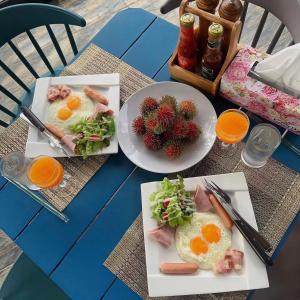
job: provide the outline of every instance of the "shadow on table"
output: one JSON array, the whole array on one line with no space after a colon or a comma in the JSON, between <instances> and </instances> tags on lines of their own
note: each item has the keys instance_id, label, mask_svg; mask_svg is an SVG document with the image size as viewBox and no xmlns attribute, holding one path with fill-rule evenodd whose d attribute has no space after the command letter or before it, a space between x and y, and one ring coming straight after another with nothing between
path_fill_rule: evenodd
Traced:
<instances>
[{"instance_id":1,"label":"shadow on table","mask_svg":"<svg viewBox=\"0 0 300 300\"><path fill-rule=\"evenodd\" d=\"M65 295L63 291L54 284L25 254L22 254L15 264L5 280L1 288L0 293L0 300L55 300L69 300L70 298Z\"/></svg>"}]
</instances>

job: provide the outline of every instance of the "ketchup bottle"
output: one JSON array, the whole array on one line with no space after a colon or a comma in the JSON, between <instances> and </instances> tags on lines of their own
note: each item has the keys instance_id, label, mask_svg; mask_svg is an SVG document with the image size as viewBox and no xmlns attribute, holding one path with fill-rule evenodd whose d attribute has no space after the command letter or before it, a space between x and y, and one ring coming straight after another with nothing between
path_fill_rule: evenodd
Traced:
<instances>
[{"instance_id":1,"label":"ketchup bottle","mask_svg":"<svg viewBox=\"0 0 300 300\"><path fill-rule=\"evenodd\" d=\"M183 68L188 70L192 70L195 68L197 57L197 49L195 37L194 32L194 23L195 19L193 15L189 13L184 13L180 18L180 38L178 48L178 62L179 66Z\"/></svg>"}]
</instances>

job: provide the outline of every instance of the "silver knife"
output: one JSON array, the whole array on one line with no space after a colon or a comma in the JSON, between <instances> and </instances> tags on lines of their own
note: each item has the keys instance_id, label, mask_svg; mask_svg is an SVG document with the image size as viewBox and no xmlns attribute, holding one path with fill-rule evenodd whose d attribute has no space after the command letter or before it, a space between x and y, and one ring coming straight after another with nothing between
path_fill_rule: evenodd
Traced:
<instances>
[{"instance_id":1,"label":"silver knife","mask_svg":"<svg viewBox=\"0 0 300 300\"><path fill-rule=\"evenodd\" d=\"M241 223L242 221L245 228L246 226L248 230L257 241L261 244L265 251L270 252L272 249L272 245L255 229L244 219L232 205L231 202L232 202L230 196L222 189L215 183L211 181L209 184L205 179L207 185L220 197L223 202L231 208L232 212L235 216Z\"/></svg>"},{"instance_id":2,"label":"silver knife","mask_svg":"<svg viewBox=\"0 0 300 300\"><path fill-rule=\"evenodd\" d=\"M208 191L212 193L214 195L221 205L231 218L234 224L249 244L256 254L265 265L271 266L273 263L272 258L266 253L264 248L261 244L256 238L252 231L250 231L248 226L244 225L247 224L235 216L235 213L233 212L233 208L213 190L208 187L210 186L206 186Z\"/></svg>"},{"instance_id":3,"label":"silver knife","mask_svg":"<svg viewBox=\"0 0 300 300\"><path fill-rule=\"evenodd\" d=\"M39 119L28 107L22 105L21 110L23 113L32 124L46 137L47 137L49 144L52 148L56 148L69 158L70 158L70 156L68 152L64 147L60 141L51 133L48 131L46 127Z\"/></svg>"}]
</instances>

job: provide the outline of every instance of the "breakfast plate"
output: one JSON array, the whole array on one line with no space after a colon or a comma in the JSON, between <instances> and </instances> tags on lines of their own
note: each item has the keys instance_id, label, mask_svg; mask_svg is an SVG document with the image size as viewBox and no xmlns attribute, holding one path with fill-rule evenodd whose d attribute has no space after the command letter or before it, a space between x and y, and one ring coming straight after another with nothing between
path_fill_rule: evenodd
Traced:
<instances>
[{"instance_id":1,"label":"breakfast plate","mask_svg":"<svg viewBox=\"0 0 300 300\"><path fill-rule=\"evenodd\" d=\"M216 137L215 132L215 125L217 118L215 110L209 100L199 91L192 87L185 84L173 82L160 82L149 85L135 93L125 102L120 111L117 126L119 144L126 156L136 165L148 171L160 173L169 173L178 172L194 165L201 160L207 155L214 143ZM162 151L152 151L146 148L141 137L136 135L133 131L132 124L134 120L140 113L141 105L146 97L152 97L156 99L160 99L166 95L173 97L180 103L184 100L188 99L194 102L197 112L193 121L199 125L201 129L201 133L198 139L187 145L181 155L177 158L173 160L168 159Z\"/></svg>"},{"instance_id":2,"label":"breakfast plate","mask_svg":"<svg viewBox=\"0 0 300 300\"><path fill-rule=\"evenodd\" d=\"M49 123L56 126L61 130L68 129L70 125L73 125L88 117L93 114L96 106L96 102L91 100L84 91L85 86L90 87L94 93L97 93L108 99L107 110L113 112L113 117L115 124L119 113L120 97L119 74L101 74L97 75L68 76L60 77L53 77L41 78L36 81L36 85L31 110L43 123ZM46 155L54 157L61 157L65 155L62 152L50 146L47 139L34 127L30 125L26 144L25 155L28 157L35 157L41 155ZM78 108L72 110L72 115L68 118L63 114L61 119L58 118L60 109L64 114L67 109L67 114L70 110L65 108L64 100L52 101L49 100L49 89L65 85L71 91L71 95L79 96L80 100L80 104ZM107 146L88 155L110 154L118 152L118 146L117 135L113 134ZM69 151L71 156L77 155Z\"/></svg>"},{"instance_id":3,"label":"breakfast plate","mask_svg":"<svg viewBox=\"0 0 300 300\"><path fill-rule=\"evenodd\" d=\"M146 262L148 287L149 297L172 296L213 293L266 288L269 284L265 265L261 262L236 228L232 226L231 239L232 247L239 250L244 253L242 268L238 271L229 272L224 274L216 274L211 270L206 270L200 266L199 270L192 274L167 274L160 272L160 267L161 263L178 263L183 261L181 252L181 258L178 253L178 235L176 231L176 243L174 243L168 248L163 246L151 237L149 233L153 228L157 227L157 221L152 218L152 212L150 206L149 198L152 193L158 191L160 186L160 182L151 182L141 184L142 208ZM257 230L257 226L245 176L242 172L191 178L184 178L185 191L195 191L197 185L203 183L205 179L212 180L227 192L229 192L232 199L232 204L246 220Z\"/></svg>"}]
</instances>

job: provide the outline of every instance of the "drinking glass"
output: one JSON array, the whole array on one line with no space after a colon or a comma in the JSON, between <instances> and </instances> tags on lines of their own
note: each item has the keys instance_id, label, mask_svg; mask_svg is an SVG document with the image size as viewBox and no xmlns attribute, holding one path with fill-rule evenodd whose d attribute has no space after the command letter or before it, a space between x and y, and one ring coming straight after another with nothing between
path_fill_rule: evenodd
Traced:
<instances>
[{"instance_id":1,"label":"drinking glass","mask_svg":"<svg viewBox=\"0 0 300 300\"><path fill-rule=\"evenodd\" d=\"M241 158L244 163L248 166L254 168L259 168L265 165L273 153L281 143L281 134L279 130L274 126L270 124L266 123L262 123L257 125L253 128L247 141L246 145L241 154Z\"/></svg>"},{"instance_id":2,"label":"drinking glass","mask_svg":"<svg viewBox=\"0 0 300 300\"><path fill-rule=\"evenodd\" d=\"M46 156L40 156L34 159L30 158L26 158L22 152L12 152L7 155L1 160L0 165L0 171L3 176L18 182L26 186L30 189L34 190L45 189L49 189L61 187L62 188L66 186L66 180L69 176L65 174L63 166L54 158Z\"/></svg>"},{"instance_id":3,"label":"drinking glass","mask_svg":"<svg viewBox=\"0 0 300 300\"><path fill-rule=\"evenodd\" d=\"M236 109L229 109L220 114L215 127L217 138L218 138L221 150L227 150L227 152L235 149L237 144L241 142L246 135L248 131L250 122L248 117L245 113L240 110Z\"/></svg>"}]
</instances>

